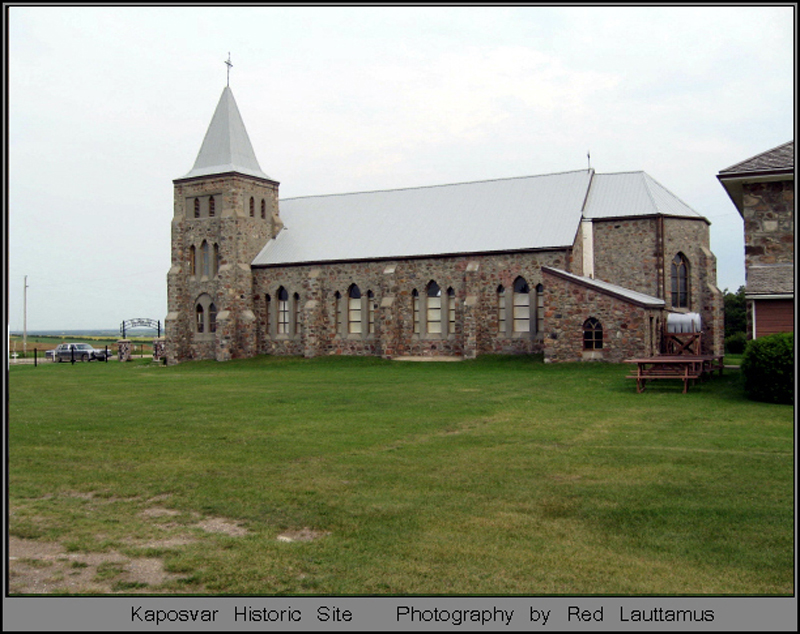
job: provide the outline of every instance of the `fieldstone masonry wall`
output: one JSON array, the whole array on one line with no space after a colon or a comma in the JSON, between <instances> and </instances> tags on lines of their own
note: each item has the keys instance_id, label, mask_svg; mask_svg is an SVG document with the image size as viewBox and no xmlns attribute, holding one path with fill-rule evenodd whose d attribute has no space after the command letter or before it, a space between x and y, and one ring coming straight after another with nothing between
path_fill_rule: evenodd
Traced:
<instances>
[{"instance_id":1,"label":"fieldstone masonry wall","mask_svg":"<svg viewBox=\"0 0 800 634\"><path fill-rule=\"evenodd\" d=\"M745 226L745 254L746 268L756 265L794 263L794 230L793 226L794 194L793 180L776 182L755 183L745 184L743 188L743 208L742 213Z\"/></svg>"}]
</instances>

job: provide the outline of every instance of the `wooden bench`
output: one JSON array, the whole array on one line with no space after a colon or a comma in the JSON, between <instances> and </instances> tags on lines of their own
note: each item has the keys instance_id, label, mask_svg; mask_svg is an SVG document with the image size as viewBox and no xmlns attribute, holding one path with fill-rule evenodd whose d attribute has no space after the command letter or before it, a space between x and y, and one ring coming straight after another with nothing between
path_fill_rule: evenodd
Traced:
<instances>
[{"instance_id":1,"label":"wooden bench","mask_svg":"<svg viewBox=\"0 0 800 634\"><path fill-rule=\"evenodd\" d=\"M637 392L642 393L645 389L647 381L669 379L683 381L683 394L688 392L689 382L702 378L716 370L723 371L722 356L718 355L661 355L652 357L625 360L625 362L637 365L637 372L626 377L637 381Z\"/></svg>"}]
</instances>

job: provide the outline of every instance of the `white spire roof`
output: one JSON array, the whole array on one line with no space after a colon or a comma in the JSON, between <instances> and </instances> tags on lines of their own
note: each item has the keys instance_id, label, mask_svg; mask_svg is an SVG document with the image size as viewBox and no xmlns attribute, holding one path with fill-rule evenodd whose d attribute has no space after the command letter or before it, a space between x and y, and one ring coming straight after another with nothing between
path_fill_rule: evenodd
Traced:
<instances>
[{"instance_id":1,"label":"white spire roof","mask_svg":"<svg viewBox=\"0 0 800 634\"><path fill-rule=\"evenodd\" d=\"M273 180L261 171L242 119L230 88L226 86L222 93L192 170L181 178L191 178L233 172L269 180Z\"/></svg>"}]
</instances>

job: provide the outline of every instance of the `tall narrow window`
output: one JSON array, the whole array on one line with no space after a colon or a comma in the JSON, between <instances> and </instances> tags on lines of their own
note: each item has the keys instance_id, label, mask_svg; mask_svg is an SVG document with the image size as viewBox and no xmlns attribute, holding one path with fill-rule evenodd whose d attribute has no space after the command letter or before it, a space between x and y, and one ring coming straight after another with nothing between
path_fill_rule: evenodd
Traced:
<instances>
[{"instance_id":1,"label":"tall narrow window","mask_svg":"<svg viewBox=\"0 0 800 634\"><path fill-rule=\"evenodd\" d=\"M263 198L261 201L261 217L262 219L266 219L266 208L265 201Z\"/></svg>"},{"instance_id":2,"label":"tall narrow window","mask_svg":"<svg viewBox=\"0 0 800 634\"><path fill-rule=\"evenodd\" d=\"M544 324L544 289L542 284L538 284L536 288L537 311L536 312L536 332L539 333L543 332Z\"/></svg>"},{"instance_id":3,"label":"tall narrow window","mask_svg":"<svg viewBox=\"0 0 800 634\"><path fill-rule=\"evenodd\" d=\"M265 313L264 311L265 320L264 320L267 337L270 333L271 319L271 297L268 293L265 296Z\"/></svg>"},{"instance_id":4,"label":"tall narrow window","mask_svg":"<svg viewBox=\"0 0 800 634\"><path fill-rule=\"evenodd\" d=\"M525 278L519 277L514 281L513 304L513 331L516 333L530 332L530 290Z\"/></svg>"},{"instance_id":5,"label":"tall narrow window","mask_svg":"<svg viewBox=\"0 0 800 634\"><path fill-rule=\"evenodd\" d=\"M441 314L442 310L441 301L441 289L435 281L430 281L426 289L427 301L426 311L427 329L427 334L440 334L442 331Z\"/></svg>"},{"instance_id":6,"label":"tall narrow window","mask_svg":"<svg viewBox=\"0 0 800 634\"><path fill-rule=\"evenodd\" d=\"M348 332L351 334L360 334L362 331L361 308L361 292L357 285L353 284L350 288L348 294Z\"/></svg>"},{"instance_id":7,"label":"tall narrow window","mask_svg":"<svg viewBox=\"0 0 800 634\"><path fill-rule=\"evenodd\" d=\"M249 204L249 213L250 217L254 217L255 215L255 202L253 197L250 197Z\"/></svg>"},{"instance_id":8,"label":"tall narrow window","mask_svg":"<svg viewBox=\"0 0 800 634\"><path fill-rule=\"evenodd\" d=\"M689 308L689 286L688 261L682 253L678 253L673 259L671 265L671 298L673 307L684 308Z\"/></svg>"},{"instance_id":9,"label":"tall narrow window","mask_svg":"<svg viewBox=\"0 0 800 634\"><path fill-rule=\"evenodd\" d=\"M215 215L215 200L213 196L209 196L209 217L214 217Z\"/></svg>"},{"instance_id":10,"label":"tall narrow window","mask_svg":"<svg viewBox=\"0 0 800 634\"><path fill-rule=\"evenodd\" d=\"M370 289L367 293L367 312L368 330L368 334L375 334L375 313L374 294Z\"/></svg>"},{"instance_id":11,"label":"tall narrow window","mask_svg":"<svg viewBox=\"0 0 800 634\"><path fill-rule=\"evenodd\" d=\"M497 289L497 299L498 321L498 332L502 334L506 333L506 301L505 290L503 286L499 285Z\"/></svg>"},{"instance_id":12,"label":"tall narrow window","mask_svg":"<svg viewBox=\"0 0 800 634\"><path fill-rule=\"evenodd\" d=\"M200 202L198 198L194 198L194 218L199 218L200 216Z\"/></svg>"},{"instance_id":13,"label":"tall narrow window","mask_svg":"<svg viewBox=\"0 0 800 634\"><path fill-rule=\"evenodd\" d=\"M342 327L342 318L341 297L341 293L337 290L334 295L334 320L335 334L340 334Z\"/></svg>"},{"instance_id":14,"label":"tall narrow window","mask_svg":"<svg viewBox=\"0 0 800 634\"><path fill-rule=\"evenodd\" d=\"M278 308L277 333L285 335L289 333L289 297L288 293L284 287L280 287L277 294Z\"/></svg>"},{"instance_id":15,"label":"tall narrow window","mask_svg":"<svg viewBox=\"0 0 800 634\"><path fill-rule=\"evenodd\" d=\"M216 332L216 328L217 310L215 304L211 303L209 307L209 332Z\"/></svg>"},{"instance_id":16,"label":"tall narrow window","mask_svg":"<svg viewBox=\"0 0 800 634\"><path fill-rule=\"evenodd\" d=\"M191 245L189 250L190 266L190 271L192 276L196 275L197 265L196 257L197 259L196 247L193 245Z\"/></svg>"},{"instance_id":17,"label":"tall narrow window","mask_svg":"<svg viewBox=\"0 0 800 634\"><path fill-rule=\"evenodd\" d=\"M595 318L591 317L584 322L583 327L583 349L588 351L595 350L603 349L603 331L601 323Z\"/></svg>"},{"instance_id":18,"label":"tall narrow window","mask_svg":"<svg viewBox=\"0 0 800 634\"><path fill-rule=\"evenodd\" d=\"M212 275L216 275L219 271L220 257L219 246L216 242L213 247Z\"/></svg>"},{"instance_id":19,"label":"tall narrow window","mask_svg":"<svg viewBox=\"0 0 800 634\"><path fill-rule=\"evenodd\" d=\"M455 293L452 287L447 289L448 307L448 333L452 335L455 331L455 316L456 302Z\"/></svg>"},{"instance_id":20,"label":"tall narrow window","mask_svg":"<svg viewBox=\"0 0 800 634\"><path fill-rule=\"evenodd\" d=\"M208 242L203 241L201 248L201 275L208 277L210 274L210 248Z\"/></svg>"},{"instance_id":21,"label":"tall narrow window","mask_svg":"<svg viewBox=\"0 0 800 634\"><path fill-rule=\"evenodd\" d=\"M295 335L300 334L302 325L300 313L300 307L301 303L299 294L295 293L293 296L293 306L294 310L293 315L293 326Z\"/></svg>"},{"instance_id":22,"label":"tall narrow window","mask_svg":"<svg viewBox=\"0 0 800 634\"><path fill-rule=\"evenodd\" d=\"M205 323L204 314L204 310L203 305L197 304L196 309L196 333L204 333L204 321Z\"/></svg>"},{"instance_id":23,"label":"tall narrow window","mask_svg":"<svg viewBox=\"0 0 800 634\"><path fill-rule=\"evenodd\" d=\"M412 311L413 333L418 335L420 332L420 306L419 293L415 288L412 292Z\"/></svg>"}]
</instances>

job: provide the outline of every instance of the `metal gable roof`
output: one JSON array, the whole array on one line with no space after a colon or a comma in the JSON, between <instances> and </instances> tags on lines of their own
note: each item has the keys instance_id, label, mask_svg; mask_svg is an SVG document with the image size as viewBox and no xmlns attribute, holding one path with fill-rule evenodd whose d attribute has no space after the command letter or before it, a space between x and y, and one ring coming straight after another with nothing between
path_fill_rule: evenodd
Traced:
<instances>
[{"instance_id":1,"label":"metal gable roof","mask_svg":"<svg viewBox=\"0 0 800 634\"><path fill-rule=\"evenodd\" d=\"M682 217L703 217L654 179L643 171L595 175L593 180L584 211L584 218L591 219L660 215Z\"/></svg>"},{"instance_id":2,"label":"metal gable roof","mask_svg":"<svg viewBox=\"0 0 800 634\"><path fill-rule=\"evenodd\" d=\"M225 86L209 126L192 170L181 179L233 172L266 179L273 180L261 171L242 119L230 88Z\"/></svg>"},{"instance_id":3,"label":"metal gable roof","mask_svg":"<svg viewBox=\"0 0 800 634\"><path fill-rule=\"evenodd\" d=\"M654 308L663 308L665 305L665 300L659 298L635 291L598 279L585 277L572 274L561 270L548 267L542 267L542 270L574 283L580 284L598 291L638 305Z\"/></svg>"},{"instance_id":4,"label":"metal gable roof","mask_svg":"<svg viewBox=\"0 0 800 634\"><path fill-rule=\"evenodd\" d=\"M280 214L285 226L276 238L269 241L253 262L254 266L315 262L364 260L552 248L571 246L581 219L582 207L593 174L586 170L545 175L416 188L287 199L280 201Z\"/></svg>"}]
</instances>

